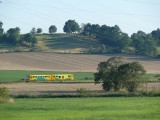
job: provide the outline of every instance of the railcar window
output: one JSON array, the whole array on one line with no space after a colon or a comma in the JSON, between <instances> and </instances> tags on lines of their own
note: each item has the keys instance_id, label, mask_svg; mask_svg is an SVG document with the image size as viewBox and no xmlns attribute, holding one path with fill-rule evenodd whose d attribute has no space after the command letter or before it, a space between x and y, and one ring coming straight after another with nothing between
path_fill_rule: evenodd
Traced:
<instances>
[{"instance_id":1,"label":"railcar window","mask_svg":"<svg viewBox=\"0 0 160 120\"><path fill-rule=\"evenodd\" d=\"M61 78L61 76L58 77Z\"/></svg>"}]
</instances>

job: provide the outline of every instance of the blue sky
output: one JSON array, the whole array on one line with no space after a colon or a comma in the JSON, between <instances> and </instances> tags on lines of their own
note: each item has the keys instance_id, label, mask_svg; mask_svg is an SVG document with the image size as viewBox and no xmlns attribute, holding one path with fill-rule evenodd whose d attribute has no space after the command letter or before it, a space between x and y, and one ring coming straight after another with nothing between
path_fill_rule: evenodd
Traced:
<instances>
[{"instance_id":1,"label":"blue sky","mask_svg":"<svg viewBox=\"0 0 160 120\"><path fill-rule=\"evenodd\" d=\"M58 29L57 33L63 33L63 27L66 21L70 19L76 21L80 26L84 23L88 23L95 24L112 26L117 25L121 28L122 31L130 35L137 32L139 29L149 34L153 30L160 28L160 11L160 0L1 0L0 7L0 21L2 21L4 30L6 31L10 28L20 27L21 33L28 33L33 27L38 28L42 28L44 33L48 33L48 29L51 25L55 25Z\"/></svg>"}]
</instances>

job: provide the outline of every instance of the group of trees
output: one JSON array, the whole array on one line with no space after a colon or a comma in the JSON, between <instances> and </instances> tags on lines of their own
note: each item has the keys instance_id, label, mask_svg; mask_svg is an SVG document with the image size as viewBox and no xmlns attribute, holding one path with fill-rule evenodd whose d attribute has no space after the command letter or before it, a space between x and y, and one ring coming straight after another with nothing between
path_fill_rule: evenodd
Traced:
<instances>
[{"instance_id":1,"label":"group of trees","mask_svg":"<svg viewBox=\"0 0 160 120\"><path fill-rule=\"evenodd\" d=\"M160 29L155 30L148 34L147 34L142 31L138 31L137 33L133 33L130 38L127 33L122 32L120 28L116 25L112 27L104 25L101 26L97 24L92 24L88 23L84 25L81 32L82 35L94 38L98 40L108 48L109 48L110 52L128 53L129 52L141 55L145 55L152 56L156 55L157 51L157 47L159 47L160 45Z\"/></svg>"},{"instance_id":2,"label":"group of trees","mask_svg":"<svg viewBox=\"0 0 160 120\"><path fill-rule=\"evenodd\" d=\"M144 69L142 65L137 62L125 63L122 62L122 58L120 57L113 57L109 59L105 62L101 62L98 66L97 71L98 69L98 72L94 74L95 79L95 83L102 83L103 89L107 91L118 91L123 88L124 90L124 88L130 92L136 91L137 88L142 79L142 78L146 71Z\"/></svg>"},{"instance_id":3,"label":"group of trees","mask_svg":"<svg viewBox=\"0 0 160 120\"><path fill-rule=\"evenodd\" d=\"M160 47L160 29L155 30L150 33L146 34L145 32L141 31L132 34L130 38L127 33L122 32L119 26L118 25L112 26L93 24L89 23L85 24L84 23L80 29L80 27L78 23L74 20L68 20L67 22L66 20L64 27L63 26L63 31L68 34L72 34L74 33L83 35L89 37L93 38L102 43L103 47L108 53L129 53L143 55L151 56L155 56L157 53L157 47ZM18 27L14 28L10 28L5 34L2 27L3 23L1 21L0 23L0 42L5 42L3 41L10 43L34 46L36 44L36 40L35 35L38 34L42 33L42 29L40 28L32 28L31 32L24 35L20 35L20 30ZM53 34L57 32L57 29L55 25L51 25L48 30L50 34ZM26 40L26 36L30 36L28 40Z\"/></svg>"},{"instance_id":4,"label":"group of trees","mask_svg":"<svg viewBox=\"0 0 160 120\"><path fill-rule=\"evenodd\" d=\"M31 47L29 46L33 47L37 42L37 40L35 36L36 31L34 27L31 31L32 32L22 35L20 33L20 28L18 27L14 28L10 28L9 31L8 29L6 33L3 32L3 28L2 27L3 23L1 21L0 23L0 43L7 43L17 45ZM39 32L42 30L38 29L37 28L37 32Z\"/></svg>"},{"instance_id":5,"label":"group of trees","mask_svg":"<svg viewBox=\"0 0 160 120\"><path fill-rule=\"evenodd\" d=\"M92 24L89 23L85 25L82 31L82 35L86 35L90 37L96 38L97 39L104 44L109 47L109 46L115 50L117 51L115 52L119 51L126 50L126 49L129 45L130 43L130 39L128 35L128 34L122 32L118 26L116 25L112 27L104 25L101 26L97 24L90 25Z\"/></svg>"},{"instance_id":6,"label":"group of trees","mask_svg":"<svg viewBox=\"0 0 160 120\"><path fill-rule=\"evenodd\" d=\"M142 31L138 31L137 33L133 33L130 38L127 33L122 32L118 25L112 26L112 27L105 25L99 26L101 25L88 23L86 24L82 24L84 25L80 28L78 24L75 20L68 20L65 24L63 29L64 31L65 32L69 34L74 33L79 33L82 35L90 37L96 39L102 43L108 50L108 52L113 53L133 53L141 55L154 56L157 54L157 47L160 47L160 29L155 30L148 34Z\"/></svg>"},{"instance_id":7,"label":"group of trees","mask_svg":"<svg viewBox=\"0 0 160 120\"><path fill-rule=\"evenodd\" d=\"M4 43L17 45L22 46L30 47L34 47L37 42L37 39L35 35L38 34L42 33L42 29L41 28L37 28L37 29L33 27L30 32L22 35L21 33L20 35L20 29L19 27L13 28L11 28L5 33L2 26L3 26L3 24L0 20L0 43ZM57 30L56 26L55 25L51 25L49 28L49 33L52 34L56 32Z\"/></svg>"}]
</instances>

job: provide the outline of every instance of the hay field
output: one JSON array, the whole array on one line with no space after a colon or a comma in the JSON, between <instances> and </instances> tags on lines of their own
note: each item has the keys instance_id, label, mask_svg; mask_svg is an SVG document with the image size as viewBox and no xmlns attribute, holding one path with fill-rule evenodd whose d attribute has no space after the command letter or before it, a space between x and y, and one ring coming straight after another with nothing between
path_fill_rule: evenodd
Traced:
<instances>
[{"instance_id":1,"label":"hay field","mask_svg":"<svg viewBox=\"0 0 160 120\"><path fill-rule=\"evenodd\" d=\"M97 66L101 61L105 61L114 56L120 56L124 57L125 61L129 62L137 60L138 61L143 65L147 72L148 73L160 73L160 60L152 58L139 56L133 56L115 55L117 54L111 55L98 55L78 54L62 54L50 53L30 52L24 52L22 53L6 53L0 54L0 70L29 70L48 71L68 71L73 72L71 71L78 72L96 72Z\"/></svg>"}]
</instances>

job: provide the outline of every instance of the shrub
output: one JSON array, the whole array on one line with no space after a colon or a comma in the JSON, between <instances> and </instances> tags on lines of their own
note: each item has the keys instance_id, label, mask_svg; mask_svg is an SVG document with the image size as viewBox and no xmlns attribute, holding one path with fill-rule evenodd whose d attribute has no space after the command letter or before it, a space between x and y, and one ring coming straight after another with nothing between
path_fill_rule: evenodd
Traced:
<instances>
[{"instance_id":1,"label":"shrub","mask_svg":"<svg viewBox=\"0 0 160 120\"><path fill-rule=\"evenodd\" d=\"M15 102L14 99L9 97L8 89L5 87L1 88L0 89L0 103L14 103Z\"/></svg>"},{"instance_id":2,"label":"shrub","mask_svg":"<svg viewBox=\"0 0 160 120\"><path fill-rule=\"evenodd\" d=\"M8 93L8 89L5 87L1 88L0 89L0 97L8 97L9 96Z\"/></svg>"},{"instance_id":3,"label":"shrub","mask_svg":"<svg viewBox=\"0 0 160 120\"><path fill-rule=\"evenodd\" d=\"M88 92L85 88L79 88L81 89L77 89L78 96L79 95L82 97L89 97L90 96Z\"/></svg>"}]
</instances>

